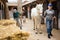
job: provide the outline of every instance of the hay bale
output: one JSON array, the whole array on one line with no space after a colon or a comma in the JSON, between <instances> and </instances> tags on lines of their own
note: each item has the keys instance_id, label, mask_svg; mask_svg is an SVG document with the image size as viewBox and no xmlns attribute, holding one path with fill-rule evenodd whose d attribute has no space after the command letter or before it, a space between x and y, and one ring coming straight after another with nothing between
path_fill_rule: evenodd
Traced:
<instances>
[{"instance_id":1,"label":"hay bale","mask_svg":"<svg viewBox=\"0 0 60 40\"><path fill-rule=\"evenodd\" d=\"M1 20L0 23L0 40L22 40L23 36L25 40L26 39L28 38L25 38L29 36L29 33L27 32L21 31L19 27L16 26L16 22L11 20ZM2 22L1 23L1 21L2 21Z\"/></svg>"},{"instance_id":2,"label":"hay bale","mask_svg":"<svg viewBox=\"0 0 60 40\"><path fill-rule=\"evenodd\" d=\"M14 20L0 20L0 25L4 25L3 26L7 25L16 24L16 21Z\"/></svg>"},{"instance_id":3,"label":"hay bale","mask_svg":"<svg viewBox=\"0 0 60 40\"><path fill-rule=\"evenodd\" d=\"M27 37L28 35L28 38L30 34L28 32L22 31L22 37Z\"/></svg>"}]
</instances>

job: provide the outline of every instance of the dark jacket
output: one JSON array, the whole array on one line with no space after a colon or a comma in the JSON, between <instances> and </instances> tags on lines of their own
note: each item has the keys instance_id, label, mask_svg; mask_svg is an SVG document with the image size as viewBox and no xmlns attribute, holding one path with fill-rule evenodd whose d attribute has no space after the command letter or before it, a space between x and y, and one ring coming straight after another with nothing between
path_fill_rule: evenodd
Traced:
<instances>
[{"instance_id":1,"label":"dark jacket","mask_svg":"<svg viewBox=\"0 0 60 40\"><path fill-rule=\"evenodd\" d=\"M19 18L19 14L20 16L19 12L15 12L17 13L13 12L15 13L13 14L14 18Z\"/></svg>"}]
</instances>

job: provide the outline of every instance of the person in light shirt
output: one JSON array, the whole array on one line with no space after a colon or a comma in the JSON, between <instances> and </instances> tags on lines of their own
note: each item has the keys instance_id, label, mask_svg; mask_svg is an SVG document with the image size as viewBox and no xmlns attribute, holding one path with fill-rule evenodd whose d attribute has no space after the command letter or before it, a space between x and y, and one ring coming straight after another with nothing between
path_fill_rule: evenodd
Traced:
<instances>
[{"instance_id":1,"label":"person in light shirt","mask_svg":"<svg viewBox=\"0 0 60 40\"><path fill-rule=\"evenodd\" d=\"M33 30L36 30L37 25L36 21L37 23L36 16L38 15L37 12L36 5L33 5L33 8L31 10L31 16L34 23L34 27Z\"/></svg>"},{"instance_id":2,"label":"person in light shirt","mask_svg":"<svg viewBox=\"0 0 60 40\"><path fill-rule=\"evenodd\" d=\"M36 8L32 8L31 13L32 18L33 16L37 16L38 14L37 13L37 9Z\"/></svg>"},{"instance_id":3,"label":"person in light shirt","mask_svg":"<svg viewBox=\"0 0 60 40\"><path fill-rule=\"evenodd\" d=\"M44 13L45 18L46 16L46 25L48 36L49 39L52 38L50 37L54 35L52 35L53 23L54 18L56 22L57 20L56 21L55 11L52 9L53 7L52 3L50 3L48 4L48 8Z\"/></svg>"}]
</instances>

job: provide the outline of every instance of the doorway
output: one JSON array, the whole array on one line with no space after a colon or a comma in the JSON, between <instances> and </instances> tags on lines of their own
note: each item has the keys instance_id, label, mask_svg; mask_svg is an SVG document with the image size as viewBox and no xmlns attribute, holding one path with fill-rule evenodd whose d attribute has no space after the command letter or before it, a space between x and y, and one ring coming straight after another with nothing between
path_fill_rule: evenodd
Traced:
<instances>
[{"instance_id":1,"label":"doorway","mask_svg":"<svg viewBox=\"0 0 60 40\"><path fill-rule=\"evenodd\" d=\"M58 27L60 30L60 0L57 1L57 2L58 14Z\"/></svg>"},{"instance_id":2,"label":"doorway","mask_svg":"<svg viewBox=\"0 0 60 40\"><path fill-rule=\"evenodd\" d=\"M4 12L4 7L3 3L0 3L0 20L7 18L6 17L5 13Z\"/></svg>"},{"instance_id":3,"label":"doorway","mask_svg":"<svg viewBox=\"0 0 60 40\"><path fill-rule=\"evenodd\" d=\"M57 1L53 1L52 4L53 4L53 8L55 12L55 14L53 15L55 15L57 20L55 22L55 18L53 21L53 27L56 29L58 29L58 12L59 14L57 6ZM57 21L57 25L56 23Z\"/></svg>"}]
</instances>

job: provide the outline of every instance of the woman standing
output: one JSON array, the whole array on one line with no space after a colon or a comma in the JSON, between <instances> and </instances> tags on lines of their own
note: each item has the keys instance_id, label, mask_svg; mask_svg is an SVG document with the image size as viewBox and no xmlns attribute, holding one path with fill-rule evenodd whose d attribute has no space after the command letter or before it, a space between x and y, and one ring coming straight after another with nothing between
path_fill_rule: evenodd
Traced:
<instances>
[{"instance_id":1,"label":"woman standing","mask_svg":"<svg viewBox=\"0 0 60 40\"><path fill-rule=\"evenodd\" d=\"M50 3L48 4L48 8L44 13L45 18L46 16L46 24L47 28L48 38L52 38L50 37L53 36L51 32L52 32L52 24L53 26L52 22L54 18L56 18L54 14L54 10L52 8L53 5Z\"/></svg>"}]
</instances>

